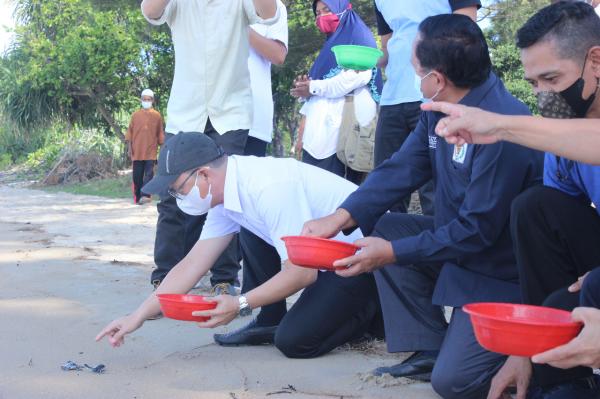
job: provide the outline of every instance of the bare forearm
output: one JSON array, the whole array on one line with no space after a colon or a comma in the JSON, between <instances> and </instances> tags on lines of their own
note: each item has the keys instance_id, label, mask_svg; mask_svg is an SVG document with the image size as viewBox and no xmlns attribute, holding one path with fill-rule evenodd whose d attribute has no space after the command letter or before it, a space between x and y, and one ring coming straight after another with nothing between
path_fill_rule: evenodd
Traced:
<instances>
[{"instance_id":1,"label":"bare forearm","mask_svg":"<svg viewBox=\"0 0 600 399\"><path fill-rule=\"evenodd\" d=\"M600 119L579 119L561 120L536 117L516 116L497 116L498 135L501 139L543 151L548 152L573 160L591 164L600 165Z\"/></svg>"},{"instance_id":2,"label":"bare forearm","mask_svg":"<svg viewBox=\"0 0 600 399\"><path fill-rule=\"evenodd\" d=\"M379 60L378 63L378 67L382 68L386 67L389 60L389 55L387 47L389 41L392 35L393 34L388 34L380 36L381 40L381 47L384 54Z\"/></svg>"},{"instance_id":3,"label":"bare forearm","mask_svg":"<svg viewBox=\"0 0 600 399\"><path fill-rule=\"evenodd\" d=\"M266 38L256 32L251 27L249 30L249 42L253 49L263 57L267 59L272 63L278 65L282 65L284 62L287 55L287 49L284 44L276 40Z\"/></svg>"},{"instance_id":4,"label":"bare forearm","mask_svg":"<svg viewBox=\"0 0 600 399\"><path fill-rule=\"evenodd\" d=\"M305 128L306 120L306 116L303 116L301 119L298 130L297 138L296 141L302 142Z\"/></svg>"},{"instance_id":5,"label":"bare forearm","mask_svg":"<svg viewBox=\"0 0 600 399\"><path fill-rule=\"evenodd\" d=\"M454 11L454 14L458 14L465 15L469 17L474 21L476 22L477 20L477 7L475 6L471 6L469 7L465 7Z\"/></svg>"},{"instance_id":6,"label":"bare forearm","mask_svg":"<svg viewBox=\"0 0 600 399\"><path fill-rule=\"evenodd\" d=\"M288 260L284 266L283 270L278 273L270 279L258 287L248 292L246 297L251 308L256 308L277 302L290 296L314 282L317 276L317 270L301 268L292 264Z\"/></svg>"},{"instance_id":7,"label":"bare forearm","mask_svg":"<svg viewBox=\"0 0 600 399\"><path fill-rule=\"evenodd\" d=\"M162 15L166 7L170 0L142 0L142 8L143 12L148 18L155 19L159 19Z\"/></svg>"},{"instance_id":8,"label":"bare forearm","mask_svg":"<svg viewBox=\"0 0 600 399\"><path fill-rule=\"evenodd\" d=\"M165 293L174 294L185 294L189 292L202 276L204 276L212 266L218 257L224 250L232 239L232 235L208 240L198 241L189 253L168 273L159 286L138 308L134 313L140 320L145 320L159 312L160 308L158 300L156 295Z\"/></svg>"},{"instance_id":9,"label":"bare forearm","mask_svg":"<svg viewBox=\"0 0 600 399\"><path fill-rule=\"evenodd\" d=\"M353 219L351 214L347 210L343 208L338 208L334 214L334 216L338 224L338 226L341 231L356 227L358 223Z\"/></svg>"},{"instance_id":10,"label":"bare forearm","mask_svg":"<svg viewBox=\"0 0 600 399\"><path fill-rule=\"evenodd\" d=\"M266 19L272 18L275 16L277 8L276 1L274 0L254 0L254 5L257 13L261 18Z\"/></svg>"}]
</instances>

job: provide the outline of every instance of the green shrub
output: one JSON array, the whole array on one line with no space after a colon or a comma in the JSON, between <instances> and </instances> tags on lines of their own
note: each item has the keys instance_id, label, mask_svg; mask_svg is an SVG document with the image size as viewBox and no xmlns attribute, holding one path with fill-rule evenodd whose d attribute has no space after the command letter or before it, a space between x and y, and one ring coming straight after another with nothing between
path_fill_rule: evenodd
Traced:
<instances>
[{"instance_id":1,"label":"green shrub","mask_svg":"<svg viewBox=\"0 0 600 399\"><path fill-rule=\"evenodd\" d=\"M7 153L1 153L0 156L0 170L2 170L6 169L12 165L13 163L12 157Z\"/></svg>"}]
</instances>

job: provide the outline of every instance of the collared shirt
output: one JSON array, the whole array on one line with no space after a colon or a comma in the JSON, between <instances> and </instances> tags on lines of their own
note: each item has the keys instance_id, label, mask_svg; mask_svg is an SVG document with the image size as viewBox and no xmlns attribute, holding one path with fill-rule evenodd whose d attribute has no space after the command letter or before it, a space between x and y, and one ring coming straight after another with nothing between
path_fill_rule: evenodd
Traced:
<instances>
[{"instance_id":1,"label":"collared shirt","mask_svg":"<svg viewBox=\"0 0 600 399\"><path fill-rule=\"evenodd\" d=\"M387 48L389 56L388 63L385 69L387 80L384 86L380 103L382 106L421 101L421 94L415 85L417 76L411 63L412 46L418 32L418 26L425 19L430 16L450 13L455 10L471 6L482 6L478 0L375 0L376 11L378 26L378 34L383 35L392 33L392 37L388 40Z\"/></svg>"},{"instance_id":2,"label":"collared shirt","mask_svg":"<svg viewBox=\"0 0 600 399\"><path fill-rule=\"evenodd\" d=\"M271 70L271 62L250 47L250 53L248 61L253 101L253 123L248 135L266 142L272 142L273 122L274 106L272 93ZM275 40L283 44L287 50L288 44L288 32L287 11L284 4L279 0L277 0L280 11L279 20L272 25L258 24L251 25L251 29L255 31L260 35L268 39Z\"/></svg>"},{"instance_id":3,"label":"collared shirt","mask_svg":"<svg viewBox=\"0 0 600 399\"><path fill-rule=\"evenodd\" d=\"M283 261L288 259L286 247L280 237L291 235L299 235L305 222L310 220L328 215L335 211L346 197L355 190L357 186L336 175L319 168L288 158L280 158L245 156L230 156L228 160L224 191L224 203L209 210L200 240L223 236L240 231L240 226L250 231L274 247ZM341 233L334 239L352 243L363 236L356 230L352 235L346 236Z\"/></svg>"},{"instance_id":4,"label":"collared shirt","mask_svg":"<svg viewBox=\"0 0 600 399\"><path fill-rule=\"evenodd\" d=\"M204 132L208 117L219 134L241 129L250 129L252 122L252 97L247 63L240 60L247 60L249 55L248 25L256 23L270 24L277 21L279 14L279 7L274 18L267 20L261 19L257 14L252 0L222 0L216 1L194 0L170 0L160 19L145 18L152 24L159 25L166 22L170 26L175 52L175 69L173 83L167 109L167 132L176 133L183 131Z\"/></svg>"},{"instance_id":5,"label":"collared shirt","mask_svg":"<svg viewBox=\"0 0 600 399\"><path fill-rule=\"evenodd\" d=\"M367 85L372 77L372 70L363 71L345 70L335 76L328 79L318 80L311 80L309 89L312 95L299 112L307 118L302 139L304 149L313 157L317 159L325 159L336 153L340 127L342 123L342 117L346 95L351 94L355 95L355 108L359 110L357 117L358 121L368 119L363 125L367 125L376 115L376 104L371 96Z\"/></svg>"},{"instance_id":6,"label":"collared shirt","mask_svg":"<svg viewBox=\"0 0 600 399\"><path fill-rule=\"evenodd\" d=\"M140 109L133 114L127 131L125 136L125 140L131 142L132 156L132 160L157 160L157 154L158 146L163 144L165 139L163 121L159 112L153 109Z\"/></svg>"},{"instance_id":7,"label":"collared shirt","mask_svg":"<svg viewBox=\"0 0 600 399\"><path fill-rule=\"evenodd\" d=\"M581 200L588 203L592 203L596 206L596 210L600 215L600 166L596 166L561 158L558 165L556 155L547 153L545 157L544 174L544 185L555 188Z\"/></svg>"},{"instance_id":8,"label":"collared shirt","mask_svg":"<svg viewBox=\"0 0 600 399\"><path fill-rule=\"evenodd\" d=\"M435 185L435 230L391 241L398 264L403 265L425 262L438 262L444 264L437 282L433 300L440 305L459 306L472 301L519 301L518 274L509 229L511 201L520 193L532 185L541 183L543 154L515 144L503 142L491 145L468 145L457 147L436 136L434 130L442 114L424 111L416 128L409 136L399 151L372 172L358 190L340 206L349 211L365 235L370 234L380 216L394 204L432 178ZM495 75L491 74L487 81L471 90L459 103L505 114L525 115L530 113L525 105L513 97Z\"/></svg>"}]
</instances>

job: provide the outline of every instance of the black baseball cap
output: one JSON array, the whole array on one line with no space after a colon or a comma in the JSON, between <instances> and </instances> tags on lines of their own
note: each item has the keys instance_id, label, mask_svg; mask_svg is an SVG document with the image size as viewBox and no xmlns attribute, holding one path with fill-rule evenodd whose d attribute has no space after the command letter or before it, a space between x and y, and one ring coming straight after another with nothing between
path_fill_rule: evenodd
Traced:
<instances>
[{"instance_id":1,"label":"black baseball cap","mask_svg":"<svg viewBox=\"0 0 600 399\"><path fill-rule=\"evenodd\" d=\"M224 151L209 137L205 133L191 132L181 132L168 139L161 149L158 160L158 167L157 172L153 179L141 188L145 194L158 194L161 199L168 197L168 191L170 186L180 175L186 171L203 166L219 158L224 155Z\"/></svg>"}]
</instances>

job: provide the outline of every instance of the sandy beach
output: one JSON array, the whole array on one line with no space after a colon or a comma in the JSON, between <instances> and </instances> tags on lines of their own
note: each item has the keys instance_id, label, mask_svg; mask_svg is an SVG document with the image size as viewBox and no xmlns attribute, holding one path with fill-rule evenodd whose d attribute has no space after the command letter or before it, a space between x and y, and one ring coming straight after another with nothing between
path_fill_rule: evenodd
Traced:
<instances>
[{"instance_id":1,"label":"sandy beach","mask_svg":"<svg viewBox=\"0 0 600 399\"><path fill-rule=\"evenodd\" d=\"M0 185L0 271L3 277L0 282L0 399L67 398L222 398L231 399L270 398L403 398L426 399L437 397L428 384L385 378L374 380L367 373L375 367L397 363L403 357L386 353L383 343L365 348L341 348L322 358L309 360L292 360L286 358L272 346L223 348L213 343L212 333L238 327L249 320L237 319L229 326L212 330L200 329L195 324L167 319L147 322L127 340L124 347L113 349L106 342L96 343L93 338L107 322L132 310L150 293L149 274L153 266L152 256L156 213L155 205L135 206L128 201L41 191ZM60 366L70 360L82 364L107 366L105 374L96 374L86 369L79 371L62 371Z\"/></svg>"}]
</instances>

